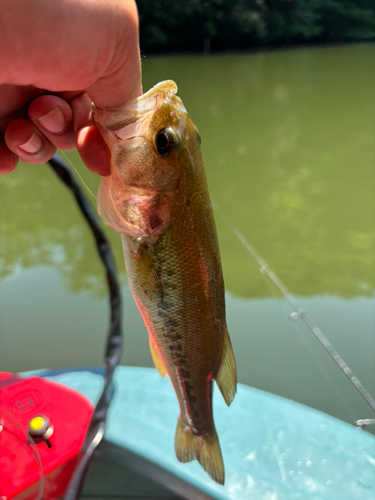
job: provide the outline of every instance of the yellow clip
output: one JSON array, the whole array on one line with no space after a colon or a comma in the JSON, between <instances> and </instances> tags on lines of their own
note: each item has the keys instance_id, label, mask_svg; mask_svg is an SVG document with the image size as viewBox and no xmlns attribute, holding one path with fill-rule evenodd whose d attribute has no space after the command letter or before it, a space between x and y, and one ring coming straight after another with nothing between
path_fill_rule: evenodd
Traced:
<instances>
[{"instance_id":1,"label":"yellow clip","mask_svg":"<svg viewBox=\"0 0 375 500\"><path fill-rule=\"evenodd\" d=\"M40 416L36 416L38 417L34 417L29 423L29 429L33 431L37 431L41 429L44 426L45 422L44 418Z\"/></svg>"}]
</instances>

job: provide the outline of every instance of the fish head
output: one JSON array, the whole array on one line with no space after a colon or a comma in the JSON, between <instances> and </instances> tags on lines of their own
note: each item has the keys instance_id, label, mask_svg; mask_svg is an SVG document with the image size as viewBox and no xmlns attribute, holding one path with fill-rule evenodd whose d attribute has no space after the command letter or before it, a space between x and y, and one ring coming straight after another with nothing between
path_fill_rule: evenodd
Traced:
<instances>
[{"instance_id":1,"label":"fish head","mask_svg":"<svg viewBox=\"0 0 375 500\"><path fill-rule=\"evenodd\" d=\"M200 152L200 137L181 100L176 94L178 86L172 81L166 81L158 84L142 96L119 108L101 110L93 106L93 117L111 153L111 170L110 179L103 178L98 200L99 212L106 224L112 227L118 232L123 232L135 237L156 235L161 233L183 208L185 193L186 169L191 167L191 163L196 152Z\"/></svg>"}]
</instances>

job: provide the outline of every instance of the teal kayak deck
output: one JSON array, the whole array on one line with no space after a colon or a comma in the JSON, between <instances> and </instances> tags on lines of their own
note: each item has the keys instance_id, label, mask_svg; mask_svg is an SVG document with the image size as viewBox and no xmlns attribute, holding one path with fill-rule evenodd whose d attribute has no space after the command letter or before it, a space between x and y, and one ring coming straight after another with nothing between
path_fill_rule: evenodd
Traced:
<instances>
[{"instance_id":1,"label":"teal kayak deck","mask_svg":"<svg viewBox=\"0 0 375 500\"><path fill-rule=\"evenodd\" d=\"M240 384L234 401L228 409L218 391L215 387L213 402L215 420L223 455L226 473L225 486L221 487L212 481L196 462L181 465L176 459L174 449L174 436L179 410L177 400L168 377L162 379L155 369L127 367L118 367L114 376L115 394L110 408L105 436L106 442L117 447L137 454L205 493L210 497L222 500L375 500L375 437L346 423L315 410L286 399ZM103 385L103 378L98 372L87 370L44 373L39 374L77 390L86 396L95 404Z\"/></svg>"}]
</instances>

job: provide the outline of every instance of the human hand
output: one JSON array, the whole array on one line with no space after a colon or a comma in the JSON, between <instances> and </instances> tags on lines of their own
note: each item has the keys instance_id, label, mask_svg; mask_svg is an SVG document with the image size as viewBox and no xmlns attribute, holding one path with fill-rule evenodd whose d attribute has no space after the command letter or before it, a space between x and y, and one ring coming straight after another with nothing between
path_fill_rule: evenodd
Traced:
<instances>
[{"instance_id":1,"label":"human hand","mask_svg":"<svg viewBox=\"0 0 375 500\"><path fill-rule=\"evenodd\" d=\"M58 148L64 150L77 148L84 162L89 169L101 175L109 174L111 156L98 130L91 119L91 101L99 108L117 107L140 95L142 91L138 33L138 17L135 0L0 0L0 174L12 171L16 166L19 158L27 163L41 164L49 160Z\"/></svg>"}]
</instances>

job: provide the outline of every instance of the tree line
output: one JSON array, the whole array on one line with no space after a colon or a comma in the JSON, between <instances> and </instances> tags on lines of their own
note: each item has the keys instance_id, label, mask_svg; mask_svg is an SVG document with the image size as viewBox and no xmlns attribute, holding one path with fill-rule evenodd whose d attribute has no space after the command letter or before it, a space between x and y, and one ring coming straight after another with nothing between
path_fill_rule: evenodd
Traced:
<instances>
[{"instance_id":1,"label":"tree line","mask_svg":"<svg viewBox=\"0 0 375 500\"><path fill-rule=\"evenodd\" d=\"M219 51L237 49L254 49L258 47L314 43L337 43L349 41L375 40L375 0L156 0L137 0L140 18L140 31L141 49L144 53L161 52L206 51Z\"/></svg>"}]
</instances>

